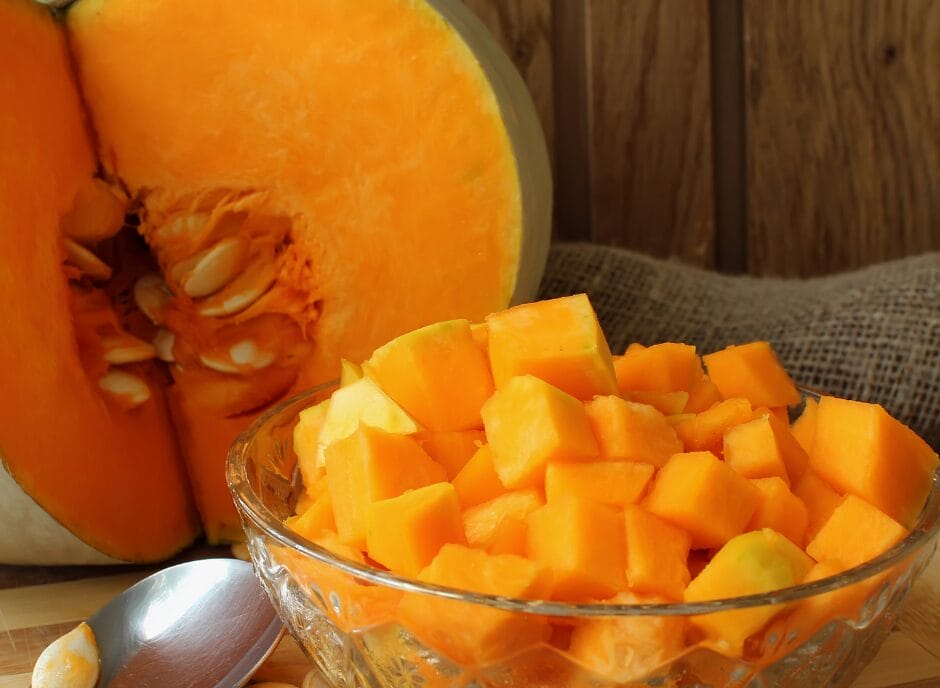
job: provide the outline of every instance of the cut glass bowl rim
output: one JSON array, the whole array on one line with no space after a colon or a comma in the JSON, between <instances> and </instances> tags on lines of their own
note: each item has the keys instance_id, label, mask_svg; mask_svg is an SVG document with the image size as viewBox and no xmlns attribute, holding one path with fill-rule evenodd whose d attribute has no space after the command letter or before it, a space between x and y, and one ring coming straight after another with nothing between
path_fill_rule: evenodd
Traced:
<instances>
[{"instance_id":1,"label":"cut glass bowl rim","mask_svg":"<svg viewBox=\"0 0 940 688\"><path fill-rule=\"evenodd\" d=\"M559 617L642 616L688 616L792 602L833 591L871 578L902 562L930 545L940 532L940 469L934 474L932 488L915 526L905 539L875 559L835 575L771 592L693 603L678 602L646 604L575 603L513 598L469 591L426 583L342 558L304 538L288 528L260 499L249 481L247 461L255 437L286 412L299 404L316 398L339 384L330 382L299 393L281 402L260 416L240 434L230 449L226 463L226 480L240 514L267 537L296 552L366 582L405 592L429 595L520 613ZM817 391L800 388L806 396L821 396Z\"/></svg>"}]
</instances>

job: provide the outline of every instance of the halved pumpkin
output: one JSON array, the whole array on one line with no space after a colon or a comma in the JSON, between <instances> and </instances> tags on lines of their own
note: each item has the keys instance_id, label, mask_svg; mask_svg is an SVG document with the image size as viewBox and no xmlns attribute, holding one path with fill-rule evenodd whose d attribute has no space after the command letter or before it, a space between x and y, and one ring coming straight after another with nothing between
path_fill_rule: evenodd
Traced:
<instances>
[{"instance_id":1,"label":"halved pumpkin","mask_svg":"<svg viewBox=\"0 0 940 688\"><path fill-rule=\"evenodd\" d=\"M160 374L151 362L111 366L97 347L105 336L118 337L117 316L106 293L89 279L76 274L75 256L67 254L60 225L73 208L73 201L92 184L96 158L71 73L64 35L43 7L19 0L0 0L0 269L0 378L3 387L0 396L0 561L11 563L63 562L104 563L113 559L152 560L167 557L193 540L198 531L198 521L164 401ZM110 379L120 381L123 368L130 379L138 381L137 397L146 396L132 411L124 411L118 397L99 387Z\"/></svg>"},{"instance_id":2,"label":"halved pumpkin","mask_svg":"<svg viewBox=\"0 0 940 688\"><path fill-rule=\"evenodd\" d=\"M0 268L0 281L22 298L0 309L14 336L0 346L0 369L29 403L5 399L0 440L8 465L28 464L47 476L52 487L19 481L44 508L70 474L59 462L101 486L95 504L69 503L54 514L65 525L123 500L139 503L121 484L97 445L73 459L55 458L56 448L79 439L119 443L127 423L128 446L119 450L135 467L142 452L169 452L164 466L177 471L174 434L162 413L160 386L168 385L172 418L208 538L213 542L240 537L240 528L222 477L225 452L237 433L262 410L291 392L338 376L341 356L358 363L378 344L421 325L449 318L475 318L534 296L546 258L551 214L547 155L532 103L518 75L479 22L456 0L371 0L353 3L324 0L245 0L241 2L170 0L79 0L66 13L68 44L96 145L103 179L92 181L95 162L59 27L26 0L0 0L0 13L41 26L34 39L58 55L57 70L33 60L26 35L14 29L2 45L19 60L4 63L3 77L43 84L17 121L49 124L10 133L19 146L3 158L4 227L0 247L22 263ZM127 237L101 242L108 232L68 243L78 254L79 269L64 270L60 226L77 188L91 185L88 216L106 218L109 192L127 207L151 255L118 272L109 256L128 263ZM93 321L117 301L113 276L134 299L114 310L119 339L85 335L67 306L67 277L111 297L95 301ZM141 554L122 549L97 520L75 535L120 559L157 558L192 539L191 521L166 528L179 536L172 547ZM164 381L151 361L102 365L115 348L166 361L172 380ZM188 482L180 474L149 489L172 493L183 511ZM117 379L124 396L98 391L96 382L111 371L128 375ZM35 149L51 171L24 168L23 151ZM145 381L151 399L139 405L133 381ZM44 433L41 447L13 440ZM19 366L22 350L35 365ZM96 407L108 421L95 425ZM5 155L8 133L0 130Z\"/></svg>"}]
</instances>

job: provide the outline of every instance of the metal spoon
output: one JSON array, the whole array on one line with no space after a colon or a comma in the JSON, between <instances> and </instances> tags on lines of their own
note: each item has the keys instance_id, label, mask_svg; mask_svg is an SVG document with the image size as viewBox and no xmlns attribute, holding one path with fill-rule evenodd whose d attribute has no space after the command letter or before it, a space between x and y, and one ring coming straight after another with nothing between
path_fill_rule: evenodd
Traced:
<instances>
[{"instance_id":1,"label":"metal spoon","mask_svg":"<svg viewBox=\"0 0 940 688\"><path fill-rule=\"evenodd\" d=\"M110 602L87 621L95 633L100 653L100 688L164 688L168 686L194 688L237 688L245 685L254 672L273 650L285 630L257 580L249 563L233 559L210 559L185 563L165 569L141 581Z\"/></svg>"}]
</instances>

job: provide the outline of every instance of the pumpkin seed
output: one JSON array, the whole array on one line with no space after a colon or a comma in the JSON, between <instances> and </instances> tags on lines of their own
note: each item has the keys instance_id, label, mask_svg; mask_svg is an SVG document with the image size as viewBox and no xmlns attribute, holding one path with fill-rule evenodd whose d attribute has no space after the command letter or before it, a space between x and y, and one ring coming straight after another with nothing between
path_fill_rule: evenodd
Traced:
<instances>
[{"instance_id":1,"label":"pumpkin seed","mask_svg":"<svg viewBox=\"0 0 940 688\"><path fill-rule=\"evenodd\" d=\"M240 368L234 364L228 361L215 358L202 354L200 358L201 363L206 367L212 370L223 373L232 374L237 374L241 372Z\"/></svg>"},{"instance_id":2,"label":"pumpkin seed","mask_svg":"<svg viewBox=\"0 0 940 688\"><path fill-rule=\"evenodd\" d=\"M63 238L66 254L66 262L78 269L84 275L94 280L103 281L110 279L112 272L111 268L91 251L72 239L65 237Z\"/></svg>"},{"instance_id":3,"label":"pumpkin seed","mask_svg":"<svg viewBox=\"0 0 940 688\"><path fill-rule=\"evenodd\" d=\"M98 384L101 389L119 398L125 408L129 409L137 407L146 402L151 396L150 388L142 378L134 374L119 370L110 370L98 380Z\"/></svg>"},{"instance_id":4,"label":"pumpkin seed","mask_svg":"<svg viewBox=\"0 0 940 688\"><path fill-rule=\"evenodd\" d=\"M234 363L240 366L249 366L255 369L261 369L270 365L277 359L274 353L266 351L260 351L254 342L250 340L244 340L232 346L229 351L229 356Z\"/></svg>"},{"instance_id":5,"label":"pumpkin seed","mask_svg":"<svg viewBox=\"0 0 940 688\"><path fill-rule=\"evenodd\" d=\"M231 545L231 551L233 556L238 559L245 561L251 561L247 544L241 542L239 543L235 543Z\"/></svg>"},{"instance_id":6,"label":"pumpkin seed","mask_svg":"<svg viewBox=\"0 0 940 688\"><path fill-rule=\"evenodd\" d=\"M139 310L156 325L163 323L161 312L170 304L171 294L162 277L156 273L148 273L139 278L135 284L133 291L134 300Z\"/></svg>"},{"instance_id":7,"label":"pumpkin seed","mask_svg":"<svg viewBox=\"0 0 940 688\"><path fill-rule=\"evenodd\" d=\"M124 225L126 198L122 198L103 179L93 178L84 182L77 192L72 209L61 218L61 226L63 233L68 237L83 245L90 246L115 236Z\"/></svg>"},{"instance_id":8,"label":"pumpkin seed","mask_svg":"<svg viewBox=\"0 0 940 688\"><path fill-rule=\"evenodd\" d=\"M175 362L175 357L173 351L176 337L173 332L164 328L160 328L155 335L152 341L153 346L156 352L156 355L159 360L169 363Z\"/></svg>"},{"instance_id":9,"label":"pumpkin seed","mask_svg":"<svg viewBox=\"0 0 940 688\"><path fill-rule=\"evenodd\" d=\"M198 254L186 262L188 269L181 283L184 293L193 298L201 298L211 295L235 279L244 267L248 256L249 244L246 239L239 237L230 237L220 241L209 249Z\"/></svg>"},{"instance_id":10,"label":"pumpkin seed","mask_svg":"<svg viewBox=\"0 0 940 688\"><path fill-rule=\"evenodd\" d=\"M223 317L236 314L248 308L266 293L275 282L277 275L277 267L271 260L257 260L240 275L221 291L202 302L199 311L202 315L209 317Z\"/></svg>"},{"instance_id":11,"label":"pumpkin seed","mask_svg":"<svg viewBox=\"0 0 940 688\"><path fill-rule=\"evenodd\" d=\"M203 230L209 222L210 218L209 213L203 212L198 212L187 215L179 216L175 218L169 223L159 228L157 232L162 235L162 240L178 238L184 236L192 236Z\"/></svg>"},{"instance_id":12,"label":"pumpkin seed","mask_svg":"<svg viewBox=\"0 0 940 688\"><path fill-rule=\"evenodd\" d=\"M116 336L103 338L102 343L104 350L104 360L108 363L114 365L122 365L150 360L156 357L157 353L154 346L128 334L122 334Z\"/></svg>"},{"instance_id":13,"label":"pumpkin seed","mask_svg":"<svg viewBox=\"0 0 940 688\"><path fill-rule=\"evenodd\" d=\"M93 630L83 621L76 627L47 646L39 656L34 667L30 683L33 688L58 688L66 684L74 688L93 688L98 683L100 655Z\"/></svg>"}]
</instances>

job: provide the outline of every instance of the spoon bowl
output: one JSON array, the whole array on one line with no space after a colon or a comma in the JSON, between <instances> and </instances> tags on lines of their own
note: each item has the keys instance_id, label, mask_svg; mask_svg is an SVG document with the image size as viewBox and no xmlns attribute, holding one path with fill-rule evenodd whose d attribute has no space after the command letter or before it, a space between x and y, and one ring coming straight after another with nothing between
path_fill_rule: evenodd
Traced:
<instances>
[{"instance_id":1,"label":"spoon bowl","mask_svg":"<svg viewBox=\"0 0 940 688\"><path fill-rule=\"evenodd\" d=\"M180 564L160 571L139 582L99 610L88 621L95 634L100 653L100 688L139 688L173 686L192 688L238 688L245 685L255 671L274 649L284 632L283 625L270 604L249 563L234 559L209 559Z\"/></svg>"}]
</instances>

